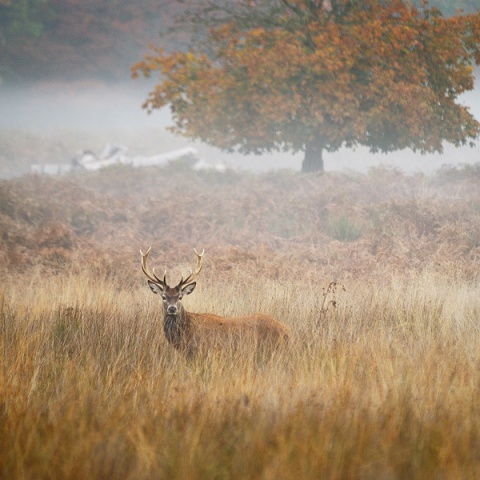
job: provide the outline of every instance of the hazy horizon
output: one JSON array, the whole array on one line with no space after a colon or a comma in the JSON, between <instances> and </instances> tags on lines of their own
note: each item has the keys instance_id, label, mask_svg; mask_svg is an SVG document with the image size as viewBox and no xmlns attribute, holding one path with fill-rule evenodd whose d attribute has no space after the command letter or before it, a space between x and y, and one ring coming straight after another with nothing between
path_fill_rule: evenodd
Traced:
<instances>
[{"instance_id":1,"label":"hazy horizon","mask_svg":"<svg viewBox=\"0 0 480 480\"><path fill-rule=\"evenodd\" d=\"M122 132L136 132L139 138L143 130L151 136L153 130L162 130L172 124L169 110L165 109L148 114L141 106L155 82L140 80L131 80L121 83L107 84L96 81L62 82L57 81L36 83L26 87L0 87L0 102L3 114L0 118L0 132L23 131L42 136L61 135L62 131L92 133L118 131L117 138L122 136ZM326 171L350 170L363 172L380 164L390 165L410 174L417 171L431 173L446 164L474 163L480 159L480 147L471 148L467 146L459 148L446 144L444 154L434 154L422 155L405 149L388 154L370 154L366 148L346 149L324 155ZM172 145L180 147L193 145L206 160L222 161L231 167L255 171L262 171L280 168L300 170L303 154L275 153L258 156L223 152L215 148L164 132L168 139L172 137L165 148L159 142L157 154L168 151ZM468 106L475 117L480 120L480 89L477 82L477 89L463 95L460 101ZM125 145L135 152L142 145ZM84 149L92 149L91 145L85 144Z\"/></svg>"}]
</instances>

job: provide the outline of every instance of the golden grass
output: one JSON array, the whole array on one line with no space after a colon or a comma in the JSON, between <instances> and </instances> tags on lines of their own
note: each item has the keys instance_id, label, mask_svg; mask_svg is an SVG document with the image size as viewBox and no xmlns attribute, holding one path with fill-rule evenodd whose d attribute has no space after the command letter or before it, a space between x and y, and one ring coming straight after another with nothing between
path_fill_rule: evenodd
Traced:
<instances>
[{"instance_id":1,"label":"golden grass","mask_svg":"<svg viewBox=\"0 0 480 480\"><path fill-rule=\"evenodd\" d=\"M477 280L452 280L451 276L427 270L403 276L395 275L387 282L351 280L335 292L336 306L323 300L323 285L305 282L298 273L287 282L275 282L244 267L230 273L229 282L207 277L185 302L187 309L235 315L259 310L271 313L293 329L291 347L268 360L260 359L246 350L231 357L227 352L213 352L206 358L188 362L167 344L157 318L161 305L145 286L121 287L114 279L101 276L86 267L76 272L43 275L38 268L25 277L11 274L0 292L0 351L3 359L0 371L0 478L164 478L173 479L252 478L272 479L309 478L477 478L480 473L480 346L479 339L480 287Z\"/></svg>"},{"instance_id":2,"label":"golden grass","mask_svg":"<svg viewBox=\"0 0 480 480\"><path fill-rule=\"evenodd\" d=\"M480 258L479 166L443 170L433 177L406 176L394 170L376 169L367 175L335 174L306 176L280 172L257 176L236 173L192 172L174 164L164 169L114 169L64 178L26 177L0 182L0 442L0 478L50 479L89 478L154 479L429 478L480 478L480 306L478 262ZM160 302L144 284L138 249L152 245L152 267L167 268L173 284L194 260L192 247L206 248L205 264L195 292L184 300L187 310L235 316L258 311L271 314L292 329L291 345L268 359L246 346L238 350L210 352L207 356L189 362L167 345L159 318Z\"/></svg>"}]
</instances>

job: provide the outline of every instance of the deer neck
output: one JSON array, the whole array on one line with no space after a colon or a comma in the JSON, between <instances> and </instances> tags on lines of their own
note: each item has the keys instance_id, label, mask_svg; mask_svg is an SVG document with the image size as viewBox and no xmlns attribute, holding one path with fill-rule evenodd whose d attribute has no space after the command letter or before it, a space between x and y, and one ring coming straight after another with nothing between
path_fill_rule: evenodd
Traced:
<instances>
[{"instance_id":1,"label":"deer neck","mask_svg":"<svg viewBox=\"0 0 480 480\"><path fill-rule=\"evenodd\" d=\"M172 315L164 314L164 333L168 342L177 349L180 349L190 332L190 319L188 313L181 307L176 315Z\"/></svg>"}]
</instances>

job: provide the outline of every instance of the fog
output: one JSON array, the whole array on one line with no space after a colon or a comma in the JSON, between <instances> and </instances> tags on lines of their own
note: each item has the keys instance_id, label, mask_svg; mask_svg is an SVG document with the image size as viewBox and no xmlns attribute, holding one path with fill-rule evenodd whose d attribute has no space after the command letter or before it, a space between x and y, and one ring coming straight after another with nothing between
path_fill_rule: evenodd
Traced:
<instances>
[{"instance_id":1,"label":"fog","mask_svg":"<svg viewBox=\"0 0 480 480\"><path fill-rule=\"evenodd\" d=\"M102 140L126 144L132 154L154 154L187 146L194 146L199 152L200 157L208 161L223 162L229 167L260 172L277 168L301 169L302 153L296 155L277 153L259 156L223 153L217 149L170 134L165 128L172 124L168 109L148 115L141 106L154 83L141 80L131 81L121 84L103 84L96 82L82 82L70 84L58 83L37 84L26 88L0 87L0 131L2 139L10 132L26 132L45 138L47 143L59 141L63 135L74 136L81 133L84 150L98 148L98 136L102 132ZM468 147L456 148L447 144L443 155L437 154L421 155L405 150L387 154L370 154L365 148L343 149L338 152L325 154L325 171L351 170L364 172L373 166L390 165L409 173L420 172L431 173L445 164L475 163L480 159L480 147ZM468 106L476 118L480 120L480 89L477 82L477 89L463 96L459 101ZM75 153L72 146L72 153L64 152L65 158L59 161L69 162ZM89 133L97 142L89 141ZM2 148L0 142L0 158Z\"/></svg>"}]
</instances>

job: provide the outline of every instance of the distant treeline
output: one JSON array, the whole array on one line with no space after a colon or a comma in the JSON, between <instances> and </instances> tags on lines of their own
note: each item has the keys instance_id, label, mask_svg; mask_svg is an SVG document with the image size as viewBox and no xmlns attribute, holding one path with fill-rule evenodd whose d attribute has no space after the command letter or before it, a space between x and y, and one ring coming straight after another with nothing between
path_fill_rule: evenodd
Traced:
<instances>
[{"instance_id":1,"label":"distant treeline","mask_svg":"<svg viewBox=\"0 0 480 480\"><path fill-rule=\"evenodd\" d=\"M0 80L9 83L16 83L48 78L67 79L104 78L110 80L129 78L129 66L141 57L151 43L159 43L159 35L171 21L175 11L175 3L162 0L140 0L133 2L126 0L107 2L99 0L0 0Z\"/></svg>"},{"instance_id":2,"label":"distant treeline","mask_svg":"<svg viewBox=\"0 0 480 480\"><path fill-rule=\"evenodd\" d=\"M99 0L0 0L0 83L12 83L27 82L42 79L72 79L101 78L116 80L128 78L130 65L140 59L152 43L169 48L181 48L188 39L189 25L182 25L178 15L185 11L192 0L140 0L133 2L126 0L107 2ZM480 8L480 0L431 0L428 5L438 7L444 15L454 15L461 10L471 14ZM215 0L217 4L234 4L236 0ZM175 24L174 35L166 35ZM198 7L199 1L191 3ZM420 5L420 0L412 3Z\"/></svg>"}]
</instances>

